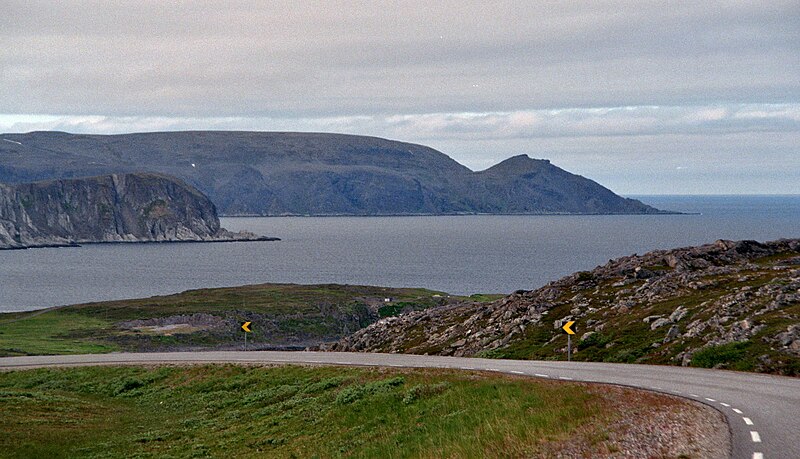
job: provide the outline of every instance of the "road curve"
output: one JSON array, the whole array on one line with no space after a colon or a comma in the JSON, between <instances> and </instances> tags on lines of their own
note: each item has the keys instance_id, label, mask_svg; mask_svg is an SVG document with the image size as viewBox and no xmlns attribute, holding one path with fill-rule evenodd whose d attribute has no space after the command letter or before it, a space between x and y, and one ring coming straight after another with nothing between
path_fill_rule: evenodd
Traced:
<instances>
[{"instance_id":1,"label":"road curve","mask_svg":"<svg viewBox=\"0 0 800 459\"><path fill-rule=\"evenodd\" d=\"M222 352L130 353L83 355L10 357L0 358L0 370L7 370L54 366L173 363L330 364L338 365L460 369L494 371L542 378L618 384L681 396L712 406L724 414L730 426L733 458L800 459L800 378L794 378L748 373L680 367L579 362L558 362L503 360L398 354L252 351L248 352L227 351Z\"/></svg>"}]
</instances>

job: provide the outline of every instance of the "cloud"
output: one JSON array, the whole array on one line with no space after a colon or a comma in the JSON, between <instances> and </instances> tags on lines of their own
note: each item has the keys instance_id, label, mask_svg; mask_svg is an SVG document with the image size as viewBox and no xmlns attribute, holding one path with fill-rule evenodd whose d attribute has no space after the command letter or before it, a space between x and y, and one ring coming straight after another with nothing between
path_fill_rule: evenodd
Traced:
<instances>
[{"instance_id":1,"label":"cloud","mask_svg":"<svg viewBox=\"0 0 800 459\"><path fill-rule=\"evenodd\" d=\"M4 0L0 22L0 100L0 131L17 132L45 129L98 133L202 129L321 131L372 135L433 145L473 169L483 169L511 155L523 153L552 159L556 164L598 180L621 192L797 192L800 123L800 5L796 0L679 2L629 1L594 2L417 0L391 2L321 1L259 1L119 2Z\"/></svg>"},{"instance_id":2,"label":"cloud","mask_svg":"<svg viewBox=\"0 0 800 459\"><path fill-rule=\"evenodd\" d=\"M393 3L339 1L269 2L248 1L226 2L225 8L214 2L39 2L6 0L0 20L0 39L12 45L0 48L0 113L128 116L213 117L308 117L509 111L568 107L675 106L726 103L794 103L800 100L800 10L796 1L671 3L647 2L489 2L409 0Z\"/></svg>"},{"instance_id":3,"label":"cloud","mask_svg":"<svg viewBox=\"0 0 800 459\"><path fill-rule=\"evenodd\" d=\"M378 135L399 139L445 140L510 139L524 139L558 137L639 136L685 134L791 131L800 132L800 104L734 104L734 105L687 107L614 107L583 109L531 110L496 112L431 113L427 114L342 116L311 118L233 117L188 117L136 116L120 117L96 115L84 116L21 116L7 115L0 117L0 130L8 132L24 132L34 130L61 130L70 132L106 134L132 132L196 129L225 130L289 130L358 133Z\"/></svg>"}]
</instances>

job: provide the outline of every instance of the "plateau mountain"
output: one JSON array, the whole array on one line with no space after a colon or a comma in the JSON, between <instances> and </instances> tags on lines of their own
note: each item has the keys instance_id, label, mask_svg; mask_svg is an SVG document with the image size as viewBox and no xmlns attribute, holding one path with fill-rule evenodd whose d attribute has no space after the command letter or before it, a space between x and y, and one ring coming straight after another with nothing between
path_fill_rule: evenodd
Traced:
<instances>
[{"instance_id":1,"label":"plateau mountain","mask_svg":"<svg viewBox=\"0 0 800 459\"><path fill-rule=\"evenodd\" d=\"M223 215L404 215L489 213L510 214L651 214L661 212L636 200L623 198L591 180L565 171L544 160L532 159L525 155L512 157L484 171L474 172L440 152L425 146L371 137L323 133L203 131L187 131L110 135L82 135L59 132L39 132L0 135L0 184L147 171L178 177L207 194Z\"/></svg>"}]
</instances>

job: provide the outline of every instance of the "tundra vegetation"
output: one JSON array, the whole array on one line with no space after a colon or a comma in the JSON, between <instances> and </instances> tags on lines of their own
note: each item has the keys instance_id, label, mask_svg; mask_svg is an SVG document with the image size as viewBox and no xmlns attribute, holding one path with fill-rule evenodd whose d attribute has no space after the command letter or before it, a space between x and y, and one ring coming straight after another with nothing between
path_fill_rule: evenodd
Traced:
<instances>
[{"instance_id":1,"label":"tundra vegetation","mask_svg":"<svg viewBox=\"0 0 800 459\"><path fill-rule=\"evenodd\" d=\"M713 423L697 429L697 421L718 414L687 401L616 387L545 381L476 372L430 370L284 366L280 367L254 367L225 365L175 367L95 367L14 371L0 374L0 457L261 457L290 458L309 457L536 457L561 455L591 457L623 450L638 453L643 457L697 457L705 446L702 439L716 436ZM662 441L654 442L652 432L657 430ZM667 419L679 419L678 423L663 422Z\"/></svg>"},{"instance_id":2,"label":"tundra vegetation","mask_svg":"<svg viewBox=\"0 0 800 459\"><path fill-rule=\"evenodd\" d=\"M0 356L93 353L119 351L159 351L201 349L238 349L242 343L241 321L253 321L253 333L248 336L249 349L299 349L338 339L366 326L382 317L465 300L442 293L423 289L338 285L261 284L237 287L191 290L178 294L139 299L91 303L20 313L0 314Z\"/></svg>"}]
</instances>

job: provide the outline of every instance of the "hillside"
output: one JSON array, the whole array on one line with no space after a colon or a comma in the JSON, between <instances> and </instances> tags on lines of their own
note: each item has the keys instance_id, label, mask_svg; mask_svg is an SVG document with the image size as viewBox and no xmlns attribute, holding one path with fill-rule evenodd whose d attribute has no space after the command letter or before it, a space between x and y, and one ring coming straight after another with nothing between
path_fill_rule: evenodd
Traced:
<instances>
[{"instance_id":1,"label":"hillside","mask_svg":"<svg viewBox=\"0 0 800 459\"><path fill-rule=\"evenodd\" d=\"M212 241L245 240L267 240L251 233L231 233L221 227L214 205L200 192L177 179L157 174L138 173L134 174L118 174L75 179L53 180L7 186L0 184L0 249L69 245L80 243L115 242Z\"/></svg>"},{"instance_id":2,"label":"hillside","mask_svg":"<svg viewBox=\"0 0 800 459\"><path fill-rule=\"evenodd\" d=\"M464 300L450 298L443 293L420 289L341 285L260 284L236 287L191 290L176 294L146 298L81 304L29 312L0 314L0 356L108 352L117 350L138 352L209 349L240 349L243 343L242 321L252 321L252 332L248 337L249 349L301 349L337 340L384 317Z\"/></svg>"},{"instance_id":3,"label":"hillside","mask_svg":"<svg viewBox=\"0 0 800 459\"><path fill-rule=\"evenodd\" d=\"M456 304L384 319L330 346L329 350L348 351L395 352L541 360L566 358L567 335L559 328L568 320L576 321L573 360L684 365L800 375L800 238L763 243L751 241L720 241L702 246L658 251L616 259L591 271L579 272L532 291L519 291L499 300L484 304Z\"/></svg>"},{"instance_id":4,"label":"hillside","mask_svg":"<svg viewBox=\"0 0 800 459\"><path fill-rule=\"evenodd\" d=\"M629 214L660 212L638 201L620 197L593 181L564 171L544 160L531 159L525 155L515 156L482 172L473 172L442 153L424 146L370 137L336 134L306 133L198 131L105 135L78 135L59 132L38 132L0 135L0 183L15 183L116 173L150 171L178 177L207 194L223 215L378 215L488 213L529 214L567 213L594 214Z\"/></svg>"}]
</instances>

